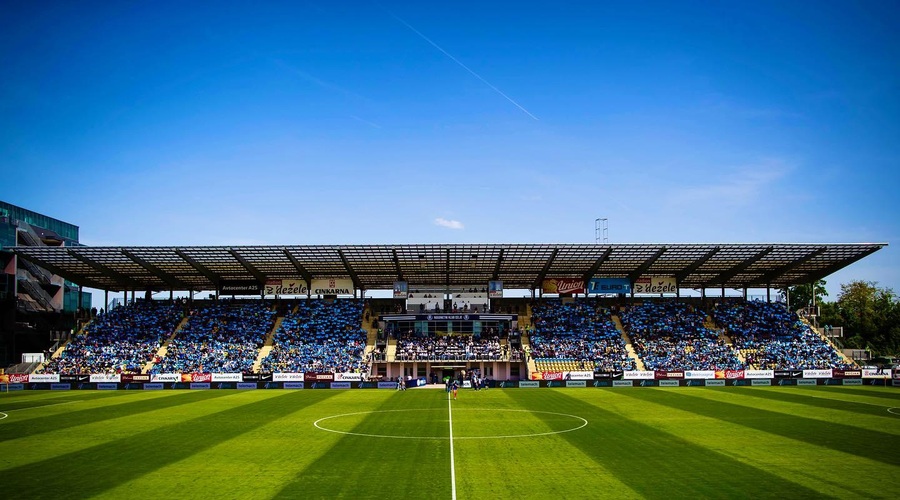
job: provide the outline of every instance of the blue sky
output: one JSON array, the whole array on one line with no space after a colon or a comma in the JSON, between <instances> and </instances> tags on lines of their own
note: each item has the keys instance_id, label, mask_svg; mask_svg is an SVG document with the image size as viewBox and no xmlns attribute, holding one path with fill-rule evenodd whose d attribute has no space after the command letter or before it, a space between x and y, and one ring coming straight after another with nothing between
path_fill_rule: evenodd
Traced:
<instances>
[{"instance_id":1,"label":"blue sky","mask_svg":"<svg viewBox=\"0 0 900 500\"><path fill-rule=\"evenodd\" d=\"M95 245L474 242L594 242L594 218L608 217L610 242L889 242L891 246L829 278L832 299L842 281L868 279L900 291L896 197L900 182L900 7L898 2L386 2L240 2L54 2L6 1L0 7L0 165L7 176L0 187L1 199L80 225L82 242Z\"/></svg>"}]
</instances>

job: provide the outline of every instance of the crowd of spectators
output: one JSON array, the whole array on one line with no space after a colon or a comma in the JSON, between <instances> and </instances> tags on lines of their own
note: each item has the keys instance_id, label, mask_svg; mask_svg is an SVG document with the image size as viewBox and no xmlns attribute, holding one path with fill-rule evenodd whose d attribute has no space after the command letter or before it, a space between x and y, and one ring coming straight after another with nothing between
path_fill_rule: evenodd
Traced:
<instances>
[{"instance_id":1,"label":"crowd of spectators","mask_svg":"<svg viewBox=\"0 0 900 500\"><path fill-rule=\"evenodd\" d=\"M300 302L295 311L286 315L274 338L274 347L267 357L262 360L261 371L268 372L367 372L367 367L363 356L366 346L366 330L361 328L364 303L359 300L348 299L331 301L315 300Z\"/></svg>"},{"instance_id":2,"label":"crowd of spectators","mask_svg":"<svg viewBox=\"0 0 900 500\"><path fill-rule=\"evenodd\" d=\"M510 355L510 344L501 342L499 336L479 337L468 335L460 336L404 337L398 340L395 359L399 361L432 361L455 360L488 361L498 361L507 359Z\"/></svg>"},{"instance_id":3,"label":"crowd of spectators","mask_svg":"<svg viewBox=\"0 0 900 500\"><path fill-rule=\"evenodd\" d=\"M153 358L163 342L171 335L182 318L183 311L181 305L168 302L139 301L96 315L91 323L85 327L84 334L72 339L60 356L47 362L42 369L42 373L79 374L123 373L128 374L140 373L144 365Z\"/></svg>"},{"instance_id":4,"label":"crowd of spectators","mask_svg":"<svg viewBox=\"0 0 900 500\"><path fill-rule=\"evenodd\" d=\"M191 311L189 320L178 334L169 344L166 356L157 362L152 369L152 373L184 373L249 372L268 333L273 327L276 314L268 301L234 302L224 301Z\"/></svg>"},{"instance_id":5,"label":"crowd of spectators","mask_svg":"<svg viewBox=\"0 0 900 500\"><path fill-rule=\"evenodd\" d=\"M735 347L745 358L748 364L759 369L789 370L840 368L848 369L854 367L846 363L834 348L782 304L759 301L720 303L713 309L713 316L718 326L724 328L733 341Z\"/></svg>"},{"instance_id":6,"label":"crowd of spectators","mask_svg":"<svg viewBox=\"0 0 900 500\"><path fill-rule=\"evenodd\" d=\"M628 357L625 347L625 343L611 318L610 311L585 301L575 301L563 303L560 299L552 299L539 302L532 307L531 356L539 363L560 360L576 364L579 368L600 371L618 371L635 369L635 361Z\"/></svg>"},{"instance_id":7,"label":"crowd of spectators","mask_svg":"<svg viewBox=\"0 0 900 500\"><path fill-rule=\"evenodd\" d=\"M688 304L677 302L644 302L643 304L626 307L620 316L623 325L632 338L632 345L648 370L697 370L740 369L744 367L734 352L719 336L716 332L704 326L706 315L701 311Z\"/></svg>"}]
</instances>

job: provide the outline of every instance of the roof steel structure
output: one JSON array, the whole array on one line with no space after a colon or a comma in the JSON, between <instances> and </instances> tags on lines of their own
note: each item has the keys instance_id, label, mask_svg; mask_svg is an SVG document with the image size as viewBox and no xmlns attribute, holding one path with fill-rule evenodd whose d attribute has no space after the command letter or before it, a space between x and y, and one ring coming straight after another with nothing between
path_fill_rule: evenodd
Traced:
<instances>
[{"instance_id":1,"label":"roof steel structure","mask_svg":"<svg viewBox=\"0 0 900 500\"><path fill-rule=\"evenodd\" d=\"M633 280L641 276L676 276L679 288L732 288L781 287L812 282L825 277L885 247L887 243L812 244L438 244L346 245L210 246L118 247L17 247L6 249L77 284L105 290L215 290L224 280L262 281L280 279L349 278L358 289L391 289L394 281L408 281L411 287L485 286L489 280L502 280L505 288L539 288L544 278L626 277Z\"/></svg>"}]
</instances>

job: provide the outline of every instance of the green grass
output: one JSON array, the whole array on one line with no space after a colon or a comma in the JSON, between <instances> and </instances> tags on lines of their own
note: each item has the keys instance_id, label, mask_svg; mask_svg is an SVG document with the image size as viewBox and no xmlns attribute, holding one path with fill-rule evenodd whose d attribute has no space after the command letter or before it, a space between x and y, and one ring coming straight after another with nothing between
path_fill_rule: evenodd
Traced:
<instances>
[{"instance_id":1,"label":"green grass","mask_svg":"<svg viewBox=\"0 0 900 500\"><path fill-rule=\"evenodd\" d=\"M228 499L281 498L451 498L450 406L457 496L461 499L520 498L900 498L900 415L887 412L892 406L900 414L900 391L890 388L861 387L683 388L463 390L449 406L444 390L392 390L124 391L21 392L1 394L0 419L0 490L3 498L205 498Z\"/></svg>"}]
</instances>

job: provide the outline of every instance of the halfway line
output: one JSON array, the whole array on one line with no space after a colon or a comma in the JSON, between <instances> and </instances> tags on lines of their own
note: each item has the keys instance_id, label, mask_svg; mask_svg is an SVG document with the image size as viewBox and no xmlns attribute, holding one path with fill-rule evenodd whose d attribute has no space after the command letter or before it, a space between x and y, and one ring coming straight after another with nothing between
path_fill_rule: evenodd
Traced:
<instances>
[{"instance_id":1,"label":"halfway line","mask_svg":"<svg viewBox=\"0 0 900 500\"><path fill-rule=\"evenodd\" d=\"M452 500L456 500L457 496L456 491L455 464L454 453L452 419L452 407L450 395L452 395L448 391L448 404L449 426L450 457L451 482L452 490Z\"/></svg>"}]
</instances>

